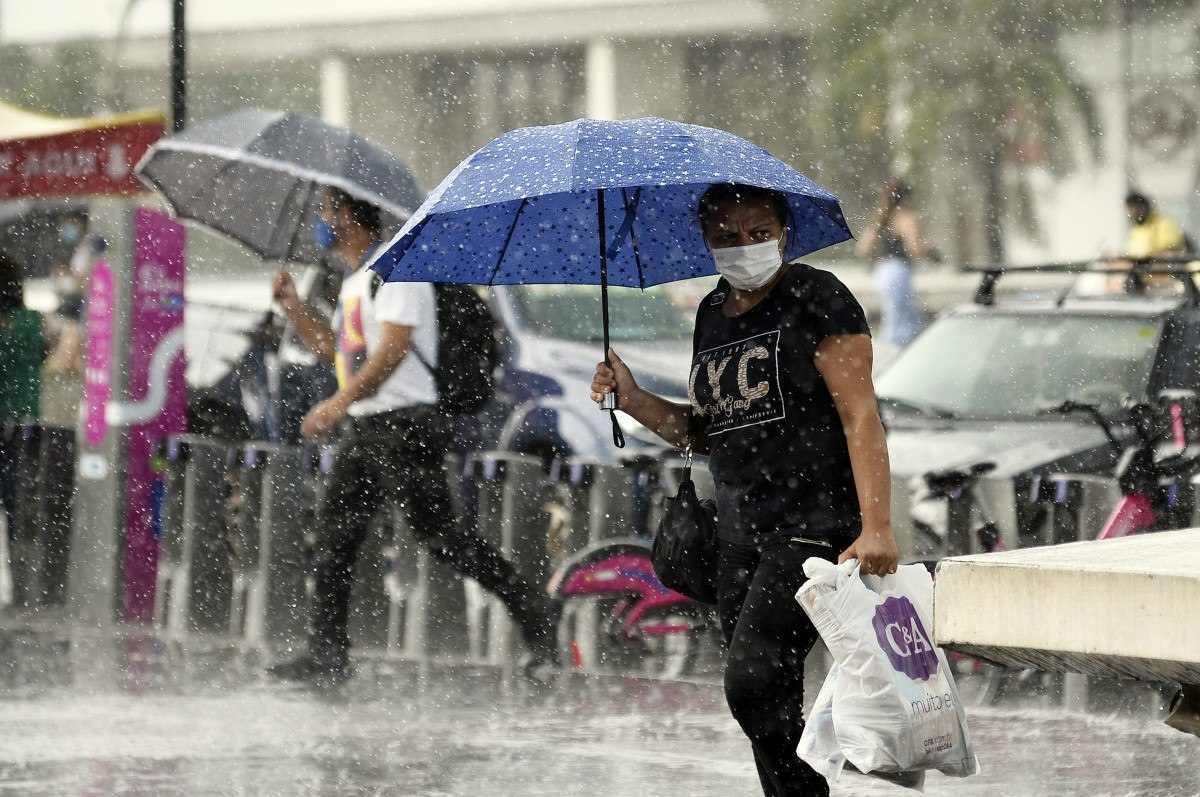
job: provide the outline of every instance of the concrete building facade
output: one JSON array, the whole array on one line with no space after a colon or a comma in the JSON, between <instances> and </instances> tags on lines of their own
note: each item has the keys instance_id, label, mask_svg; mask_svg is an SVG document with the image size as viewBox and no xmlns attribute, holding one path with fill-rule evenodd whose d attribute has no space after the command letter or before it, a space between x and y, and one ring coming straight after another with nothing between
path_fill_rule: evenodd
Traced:
<instances>
[{"instance_id":1,"label":"concrete building facade","mask_svg":"<svg viewBox=\"0 0 1200 797\"><path fill-rule=\"evenodd\" d=\"M407 160L424 185L430 188L460 159L505 129L587 116L618 118L652 114L727 128L753 139L842 195L853 226L861 225L869 211L878 173L846 186L827 179L842 142L819 139L809 115L824 82L809 56L812 30L829 4L824 0L511 0L341 0L337 3L209 0L189 5L190 115L197 119L249 104L309 112L355 128ZM1138 184L1194 229L1199 228L1196 73L1197 9L1186 3L1165 16L1146 13L1136 19L1135 35L1123 38L1114 27L1071 35L1062 46L1097 99L1103 124L1101 161L1079 158L1081 168L1064 174L1038 162L1006 164L1009 179L1019 170L1034 189L1039 235L1006 225L1010 259L1081 258L1120 246L1124 225L1120 199L1128 184ZM44 6L0 0L0 54L10 66L0 84L9 99L53 111L76 113L165 105L168 3L157 0L81 0ZM982 251L972 218L980 194L964 164L946 162L921 193L932 236L953 259L970 259Z\"/></svg>"}]
</instances>

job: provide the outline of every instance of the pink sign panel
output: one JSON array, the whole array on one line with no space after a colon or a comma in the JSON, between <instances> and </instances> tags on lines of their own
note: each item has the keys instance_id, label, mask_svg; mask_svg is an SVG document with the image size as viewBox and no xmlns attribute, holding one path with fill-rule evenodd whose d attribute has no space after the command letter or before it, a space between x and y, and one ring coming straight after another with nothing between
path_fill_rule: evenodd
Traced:
<instances>
[{"instance_id":1,"label":"pink sign panel","mask_svg":"<svg viewBox=\"0 0 1200 797\"><path fill-rule=\"evenodd\" d=\"M185 227L164 214L140 208L134 218L133 288L130 325L129 396L134 403L162 397L161 405L149 408L154 413L147 421L130 425L126 463L126 515L124 557L124 615L127 620L152 620L158 544L154 531L154 485L159 476L154 469L154 456L166 436L186 432L186 361L178 333L184 325Z\"/></svg>"},{"instance_id":2,"label":"pink sign panel","mask_svg":"<svg viewBox=\"0 0 1200 797\"><path fill-rule=\"evenodd\" d=\"M93 447L104 444L107 434L106 409L111 393L111 368L114 330L115 286L112 270L107 261L101 260L94 264L89 282L89 290L87 302L85 368L83 390L84 418L84 434L86 445Z\"/></svg>"}]
</instances>

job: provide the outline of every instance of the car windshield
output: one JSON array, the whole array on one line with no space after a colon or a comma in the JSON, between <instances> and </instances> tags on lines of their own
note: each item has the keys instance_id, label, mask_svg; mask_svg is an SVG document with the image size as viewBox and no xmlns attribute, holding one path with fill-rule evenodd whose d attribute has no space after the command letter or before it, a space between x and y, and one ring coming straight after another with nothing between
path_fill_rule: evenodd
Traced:
<instances>
[{"instance_id":1,"label":"car windshield","mask_svg":"<svg viewBox=\"0 0 1200 797\"><path fill-rule=\"evenodd\" d=\"M942 318L911 345L878 381L877 390L882 402L903 411L939 416L1006 417L1031 417L1043 409L1068 399L1099 404L1105 412L1115 411L1126 396L1144 396L1162 325L1153 319L1074 315L966 314Z\"/></svg>"},{"instance_id":2,"label":"car windshield","mask_svg":"<svg viewBox=\"0 0 1200 797\"><path fill-rule=\"evenodd\" d=\"M686 339L691 337L697 303L704 292L703 286L683 283L641 290L630 288L610 288L609 294L611 339L615 342L669 339ZM602 340L602 318L599 287L580 285L530 285L514 289L518 310L525 324L541 335L580 342L593 342Z\"/></svg>"}]
</instances>

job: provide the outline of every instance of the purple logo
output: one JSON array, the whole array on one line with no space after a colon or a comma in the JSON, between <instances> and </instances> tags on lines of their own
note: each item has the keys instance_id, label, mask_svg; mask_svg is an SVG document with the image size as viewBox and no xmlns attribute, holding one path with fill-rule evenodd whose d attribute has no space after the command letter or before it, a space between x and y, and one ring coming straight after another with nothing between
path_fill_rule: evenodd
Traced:
<instances>
[{"instance_id":1,"label":"purple logo","mask_svg":"<svg viewBox=\"0 0 1200 797\"><path fill-rule=\"evenodd\" d=\"M915 609L906 596L891 596L877 607L873 620L873 626L879 643L894 669L905 674L915 680L927 680L937 673L939 664L934 646Z\"/></svg>"}]
</instances>

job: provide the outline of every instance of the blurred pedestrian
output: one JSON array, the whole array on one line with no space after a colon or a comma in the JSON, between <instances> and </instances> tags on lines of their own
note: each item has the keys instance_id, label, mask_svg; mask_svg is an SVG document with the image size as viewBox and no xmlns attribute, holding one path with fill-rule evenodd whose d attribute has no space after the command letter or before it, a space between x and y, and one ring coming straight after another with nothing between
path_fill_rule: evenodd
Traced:
<instances>
[{"instance_id":1,"label":"blurred pedestrian","mask_svg":"<svg viewBox=\"0 0 1200 797\"><path fill-rule=\"evenodd\" d=\"M910 208L911 188L899 178L889 178L881 188L879 205L870 225L855 247L858 256L872 259L874 263L874 281L881 300L882 325L879 337L882 342L898 349L905 347L918 335L924 326L924 319L913 284L913 268L915 259L928 257L938 259L937 252L925 243L917 214Z\"/></svg>"},{"instance_id":2,"label":"blurred pedestrian","mask_svg":"<svg viewBox=\"0 0 1200 797\"><path fill-rule=\"evenodd\" d=\"M84 315L86 286L93 262L105 253L107 246L103 238L94 234L86 234L85 219L72 216L63 227L62 240L76 244L68 263L55 264L52 271L54 289L58 304L54 311L44 318L46 337L50 342L49 353L43 367L41 420L48 426L73 431L77 424L82 391L83 359L85 345Z\"/></svg>"},{"instance_id":3,"label":"blurred pedestrian","mask_svg":"<svg viewBox=\"0 0 1200 797\"><path fill-rule=\"evenodd\" d=\"M1118 258L1108 258L1100 264L1107 269L1129 270L1136 261L1189 254L1192 250L1191 243L1177 222L1157 209L1149 197L1138 191L1130 191L1125 198L1125 211L1130 225L1124 249ZM1132 288L1125 275L1108 273L1104 275L1082 275L1076 282L1075 290L1080 293L1098 293L1123 294ZM1182 290L1182 284L1172 276L1164 274L1142 275L1139 283L1131 283L1153 292L1174 293Z\"/></svg>"},{"instance_id":4,"label":"blurred pedestrian","mask_svg":"<svg viewBox=\"0 0 1200 797\"><path fill-rule=\"evenodd\" d=\"M809 557L858 559L864 573L883 574L895 571L899 554L890 526L890 480L886 444L871 377L872 346L864 311L851 293L834 275L797 263L784 264L790 214L785 196L766 189L718 183L701 197L698 221L722 279L696 312L689 404L676 404L642 389L615 351L610 353L612 365L598 364L591 389L595 402L615 390L619 407L671 444L708 453L718 507L718 613L727 648L724 687L729 708L751 742L763 791L769 795L829 795L828 783L795 754L802 729L804 661L819 634L793 598L805 579L801 564Z\"/></svg>"},{"instance_id":5,"label":"blurred pedestrian","mask_svg":"<svg viewBox=\"0 0 1200 797\"><path fill-rule=\"evenodd\" d=\"M1192 249L1181 227L1175 220L1158 210L1150 199L1144 194L1134 191L1128 194L1125 199L1126 212L1130 225L1124 254L1131 259L1142 259L1161 256L1186 254Z\"/></svg>"},{"instance_id":6,"label":"blurred pedestrian","mask_svg":"<svg viewBox=\"0 0 1200 797\"><path fill-rule=\"evenodd\" d=\"M450 420L436 407L438 396L433 370L438 356L437 306L433 286L427 283L384 282L365 265L381 240L380 214L376 208L337 189L326 189L321 215L332 249L357 269L343 281L332 325L299 299L289 274L281 271L275 280L275 295L300 336L320 359L336 364L338 391L307 413L301 428L306 437L321 439L340 427L330 484L319 507L316 581L307 654L270 668L275 677L333 685L350 676L347 624L354 566L372 516L390 502L399 503L412 533L424 542L433 554L499 597L517 622L530 651L540 660L554 659L558 608L537 586L521 577L501 554L458 519L451 502L445 456L453 444Z\"/></svg>"},{"instance_id":7,"label":"blurred pedestrian","mask_svg":"<svg viewBox=\"0 0 1200 797\"><path fill-rule=\"evenodd\" d=\"M20 263L6 253L0 251L0 500L10 541L14 530L18 497L16 488L17 478L18 447L21 441L20 424L37 421L40 407L41 368L44 355L41 315L24 307L23 270Z\"/></svg>"}]
</instances>

